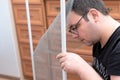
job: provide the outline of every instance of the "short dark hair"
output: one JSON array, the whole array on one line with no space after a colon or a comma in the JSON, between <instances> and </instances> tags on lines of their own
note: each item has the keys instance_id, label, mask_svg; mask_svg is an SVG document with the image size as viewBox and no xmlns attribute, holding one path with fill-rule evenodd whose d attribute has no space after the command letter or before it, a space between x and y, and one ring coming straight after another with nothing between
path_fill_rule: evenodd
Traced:
<instances>
[{"instance_id":1,"label":"short dark hair","mask_svg":"<svg viewBox=\"0 0 120 80\"><path fill-rule=\"evenodd\" d=\"M104 15L108 15L109 14L108 11L105 6L103 1L101 0L74 0L73 2L72 11L73 11L79 15L83 16L84 15L88 13L91 8L94 8L99 11ZM86 16L83 18L87 18L88 17ZM87 20L88 20L89 19L87 19Z\"/></svg>"}]
</instances>

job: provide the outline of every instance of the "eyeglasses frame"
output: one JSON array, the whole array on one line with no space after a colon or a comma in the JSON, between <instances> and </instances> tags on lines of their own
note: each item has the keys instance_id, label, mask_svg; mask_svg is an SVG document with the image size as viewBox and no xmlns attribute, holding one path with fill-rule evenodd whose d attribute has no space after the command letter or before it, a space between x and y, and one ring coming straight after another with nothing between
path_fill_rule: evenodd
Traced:
<instances>
[{"instance_id":1,"label":"eyeglasses frame","mask_svg":"<svg viewBox=\"0 0 120 80\"><path fill-rule=\"evenodd\" d=\"M76 24L70 26L68 32L72 33L73 34L77 34L77 30L79 26L78 26L80 22L85 15L83 15L78 21Z\"/></svg>"}]
</instances>

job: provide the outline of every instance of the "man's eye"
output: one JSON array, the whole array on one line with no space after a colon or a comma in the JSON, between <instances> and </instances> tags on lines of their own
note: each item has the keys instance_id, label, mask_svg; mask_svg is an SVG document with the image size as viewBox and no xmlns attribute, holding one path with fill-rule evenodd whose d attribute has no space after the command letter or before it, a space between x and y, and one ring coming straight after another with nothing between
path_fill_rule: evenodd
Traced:
<instances>
[{"instance_id":1,"label":"man's eye","mask_svg":"<svg viewBox=\"0 0 120 80\"><path fill-rule=\"evenodd\" d=\"M73 28L76 28L76 26L73 26Z\"/></svg>"}]
</instances>

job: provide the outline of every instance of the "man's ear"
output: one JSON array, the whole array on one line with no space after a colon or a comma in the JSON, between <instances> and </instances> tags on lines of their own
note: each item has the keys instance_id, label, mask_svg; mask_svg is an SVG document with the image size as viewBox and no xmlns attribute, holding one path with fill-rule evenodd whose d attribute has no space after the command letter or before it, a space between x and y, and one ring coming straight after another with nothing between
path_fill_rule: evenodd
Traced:
<instances>
[{"instance_id":1,"label":"man's ear","mask_svg":"<svg viewBox=\"0 0 120 80\"><path fill-rule=\"evenodd\" d=\"M98 10L94 9L90 9L88 15L88 16L90 19L88 20L92 20L96 22L95 23L97 22L99 17L99 13Z\"/></svg>"}]
</instances>

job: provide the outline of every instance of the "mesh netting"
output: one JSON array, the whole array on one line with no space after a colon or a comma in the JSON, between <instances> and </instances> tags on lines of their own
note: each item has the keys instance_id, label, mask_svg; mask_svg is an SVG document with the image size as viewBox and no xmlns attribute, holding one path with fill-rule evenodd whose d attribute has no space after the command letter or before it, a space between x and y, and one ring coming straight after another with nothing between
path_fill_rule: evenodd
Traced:
<instances>
[{"instance_id":1,"label":"mesh netting","mask_svg":"<svg viewBox=\"0 0 120 80\"><path fill-rule=\"evenodd\" d=\"M61 26L62 28L61 23L61 15L59 14L55 19L52 24L51 24L49 28L41 38L35 50L34 55L35 70L35 74L36 80L62 80L62 71L58 62L56 59L56 55L61 52ZM71 39L71 38L67 32L66 36L67 34L67 48L69 48L69 49L73 47L74 47L74 42L78 42L73 40L75 39ZM71 9L73 2L73 0L68 0L66 3L66 17L69 13L69 12Z\"/></svg>"}]
</instances>

